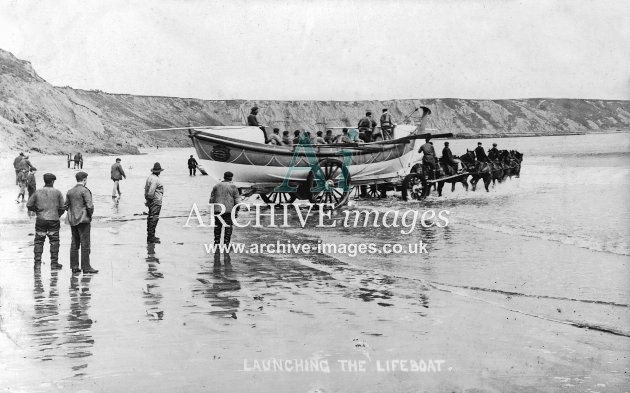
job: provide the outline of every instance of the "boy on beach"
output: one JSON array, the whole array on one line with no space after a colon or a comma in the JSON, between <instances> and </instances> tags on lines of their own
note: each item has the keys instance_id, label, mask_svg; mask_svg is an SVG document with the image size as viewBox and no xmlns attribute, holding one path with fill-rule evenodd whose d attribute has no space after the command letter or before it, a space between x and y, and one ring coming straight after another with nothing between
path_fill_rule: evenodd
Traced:
<instances>
[{"instance_id":1,"label":"boy on beach","mask_svg":"<svg viewBox=\"0 0 630 393\"><path fill-rule=\"evenodd\" d=\"M34 168L30 168L30 169L27 175L26 188L27 186L28 196L29 198L35 193L36 189L36 179L35 175L36 171Z\"/></svg>"},{"instance_id":2,"label":"boy on beach","mask_svg":"<svg viewBox=\"0 0 630 393\"><path fill-rule=\"evenodd\" d=\"M17 180L17 181L19 189L19 193L16 200L17 203L21 203L25 202L25 197L27 182L27 176L26 171L22 170L18 173ZM20 199L21 196L21 201Z\"/></svg>"}]
</instances>

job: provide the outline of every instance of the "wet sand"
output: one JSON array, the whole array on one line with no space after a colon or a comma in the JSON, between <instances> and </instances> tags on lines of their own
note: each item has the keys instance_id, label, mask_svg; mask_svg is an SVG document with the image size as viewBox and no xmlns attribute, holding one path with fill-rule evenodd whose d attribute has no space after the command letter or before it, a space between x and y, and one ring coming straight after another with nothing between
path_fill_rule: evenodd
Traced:
<instances>
[{"instance_id":1,"label":"wet sand","mask_svg":"<svg viewBox=\"0 0 630 393\"><path fill-rule=\"evenodd\" d=\"M163 243L148 247L141 189L155 156L122 157L130 178L122 183L123 196L117 209L112 206L108 170L112 157L96 157L85 168L97 205L92 231L92 260L98 275L71 277L69 270L70 228L62 225L61 272L50 272L47 245L41 274L32 271L32 220L4 191L0 203L3 210L0 245L0 387L10 391L93 391L376 392L457 391L494 392L570 391L627 392L630 351L626 255L608 254L538 238L526 238L470 226L462 217L446 230L429 230L411 235L429 240L432 246L427 256L350 257L342 255L233 255L231 265L215 265L202 246L211 241L211 228L182 228L192 203L205 204L213 180L206 177L188 178L184 164L168 156L174 152L187 158L187 149L156 153L164 166L165 204L157 232ZM352 241L402 239L391 231L310 228L285 230L244 228L235 230L233 241L245 243L291 240L296 243L330 239ZM330 371L259 371L252 368L271 359L328 362ZM64 192L73 185L73 172L49 157L39 157L39 164L55 166L59 189ZM387 366L413 363L425 364L425 371L386 371ZM358 201L356 206L386 207L396 201L380 203ZM486 239L483 245L468 243L471 232ZM348 360L358 369L344 372L341 363ZM482 210L484 194L474 195L475 205ZM604 261L606 269L593 267L589 260ZM558 268L552 261L565 258L567 262ZM367 368L359 372L359 361Z\"/></svg>"}]
</instances>

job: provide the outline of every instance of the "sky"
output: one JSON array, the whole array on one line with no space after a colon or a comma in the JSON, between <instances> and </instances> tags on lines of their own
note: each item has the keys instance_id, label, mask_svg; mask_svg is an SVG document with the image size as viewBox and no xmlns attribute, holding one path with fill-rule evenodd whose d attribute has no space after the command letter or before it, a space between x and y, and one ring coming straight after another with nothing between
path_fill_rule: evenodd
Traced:
<instances>
[{"instance_id":1,"label":"sky","mask_svg":"<svg viewBox=\"0 0 630 393\"><path fill-rule=\"evenodd\" d=\"M120 93L214 99L342 100L424 98L462 98L485 99L518 98L569 98L630 99L630 0L513 1L509 0L356 0L314 1L286 0L244 1L160 0L56 1L0 0L0 48L31 62L37 73L53 85Z\"/></svg>"}]
</instances>

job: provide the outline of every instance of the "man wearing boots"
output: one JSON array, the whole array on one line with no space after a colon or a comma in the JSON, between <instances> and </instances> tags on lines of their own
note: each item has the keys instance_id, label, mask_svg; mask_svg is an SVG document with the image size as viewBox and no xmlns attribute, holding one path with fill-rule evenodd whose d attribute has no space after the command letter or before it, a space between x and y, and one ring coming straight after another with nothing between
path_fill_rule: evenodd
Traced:
<instances>
[{"instance_id":1,"label":"man wearing boots","mask_svg":"<svg viewBox=\"0 0 630 393\"><path fill-rule=\"evenodd\" d=\"M92 215L94 210L91 191L86 186L88 173L80 171L75 176L77 183L74 187L67 192L66 199L64 206L67 212L68 223L71 227L71 232L72 238L70 250L70 265L73 274L78 274L82 272L85 274L93 274L98 273L98 270L92 268L90 262L90 253L91 247L90 236ZM81 251L81 262L79 267L79 247Z\"/></svg>"},{"instance_id":2,"label":"man wearing boots","mask_svg":"<svg viewBox=\"0 0 630 393\"><path fill-rule=\"evenodd\" d=\"M161 181L158 177L163 170L159 162L156 162L151 170L151 174L147 179L145 185L145 206L147 206L149 210L147 220L147 243L160 243L160 239L155 236L156 227L158 223L161 210L164 189Z\"/></svg>"},{"instance_id":3,"label":"man wearing boots","mask_svg":"<svg viewBox=\"0 0 630 393\"><path fill-rule=\"evenodd\" d=\"M226 264L230 263L230 257L228 249L231 239L233 224L231 216L233 208L240 202L240 196L237 187L232 183L233 173L228 171L224 173L224 180L213 187L210 198L209 203L214 204L221 204L225 207L225 211L215 221L214 235L215 253L215 263L220 263L220 250L218 247L221 240L221 232L224 227L225 232L223 237L225 250L224 261ZM238 214L238 209L235 213L235 218Z\"/></svg>"},{"instance_id":4,"label":"man wearing boots","mask_svg":"<svg viewBox=\"0 0 630 393\"><path fill-rule=\"evenodd\" d=\"M40 270L44 245L47 235L50 243L51 263L51 270L61 269L62 265L58 263L58 258L60 243L59 237L60 223L60 218L63 214L65 210L63 196L61 192L53 187L56 176L50 173L45 173L43 177L45 183L44 187L36 191L29 199L27 203L27 209L36 213L34 248L34 270Z\"/></svg>"}]
</instances>

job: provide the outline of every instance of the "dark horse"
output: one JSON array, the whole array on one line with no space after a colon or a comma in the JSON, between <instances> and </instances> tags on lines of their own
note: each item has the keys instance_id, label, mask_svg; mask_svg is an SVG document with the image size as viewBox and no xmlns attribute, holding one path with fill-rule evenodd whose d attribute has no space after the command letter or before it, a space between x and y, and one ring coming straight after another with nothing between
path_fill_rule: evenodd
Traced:
<instances>
[{"instance_id":1,"label":"dark horse","mask_svg":"<svg viewBox=\"0 0 630 393\"><path fill-rule=\"evenodd\" d=\"M521 177L520 176L521 165L523 158L523 154L519 152L516 150L510 150L510 152L509 152L515 166L513 170L512 169L512 174L517 178Z\"/></svg>"},{"instance_id":2,"label":"dark horse","mask_svg":"<svg viewBox=\"0 0 630 393\"><path fill-rule=\"evenodd\" d=\"M456 183L462 183L466 191L468 191L468 184L467 180L468 174L464 173L456 176L455 168L445 163L440 159L438 161L437 172L437 177L439 181L437 183L437 187L438 195L442 197L442 190L445 183L451 183L451 193L455 190ZM446 180L439 180L440 178L452 176Z\"/></svg>"},{"instance_id":3,"label":"dark horse","mask_svg":"<svg viewBox=\"0 0 630 393\"><path fill-rule=\"evenodd\" d=\"M465 171L471 175L471 179L470 182L472 186L472 190L475 191L477 183L480 179L484 179L483 180L485 188L489 193L489 186L493 176L493 170L489 163L477 161L475 158L474 152L467 149L466 153L459 158Z\"/></svg>"}]
</instances>

